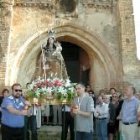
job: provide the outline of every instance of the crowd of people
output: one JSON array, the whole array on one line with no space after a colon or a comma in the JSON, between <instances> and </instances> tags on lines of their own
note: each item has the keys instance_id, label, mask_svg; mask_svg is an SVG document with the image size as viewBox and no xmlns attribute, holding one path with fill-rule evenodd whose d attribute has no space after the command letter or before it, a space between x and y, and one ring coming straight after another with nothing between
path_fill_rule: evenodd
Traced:
<instances>
[{"instance_id":1,"label":"crowd of people","mask_svg":"<svg viewBox=\"0 0 140 140\"><path fill-rule=\"evenodd\" d=\"M75 86L75 91L77 95L72 102L71 105L55 106L51 106L46 105L42 107L36 104L32 104L24 98L21 85L18 83L14 83L11 88L11 92L7 89L3 89L0 99L0 116L1 126L2 140L30 140L30 138L33 140L38 140L37 129L38 128L37 121L38 107L42 112L42 120L48 125L50 121L50 115L52 111L53 113L52 124L58 125L62 126L62 131L61 140L68 140L68 132L70 132L70 140L95 140L93 139L102 140L140 140L140 101L140 93L137 95L135 88L130 84L126 85L122 93L118 92L115 88L110 88L108 95L105 90L102 90L96 95L89 85L85 87L83 84L79 83ZM56 114L53 112L57 112Z\"/></svg>"}]
</instances>

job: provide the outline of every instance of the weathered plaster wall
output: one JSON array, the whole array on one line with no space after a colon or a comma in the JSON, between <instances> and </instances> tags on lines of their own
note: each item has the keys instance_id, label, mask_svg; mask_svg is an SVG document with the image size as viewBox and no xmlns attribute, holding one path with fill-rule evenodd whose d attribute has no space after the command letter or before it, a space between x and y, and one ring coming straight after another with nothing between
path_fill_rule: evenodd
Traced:
<instances>
[{"instance_id":1,"label":"weathered plaster wall","mask_svg":"<svg viewBox=\"0 0 140 140\"><path fill-rule=\"evenodd\" d=\"M40 46L46 42L47 32L48 28L53 27L57 32L57 36L62 40L66 40L76 44L83 48L89 55L90 59L90 65L92 70L91 77L91 84L95 86L92 86L97 89L104 88L112 86L117 86L125 80L130 81L139 87L139 82L138 77L140 73L139 63L136 58L135 37L134 31L133 16L131 19L132 7L130 1L120 0L120 3L117 4L114 0L114 4L109 2L108 0L101 2L80 1L77 5L75 10L71 13L68 13L64 10L59 9L55 10L55 4L53 5L54 1L47 5L45 1L41 0L43 2L38 4L38 1L34 0L30 4L26 1L18 2L20 0L15 0L14 6L10 5L13 9L13 11L10 11L11 15L8 19L12 21L7 27L10 28L10 32L6 33L6 37L11 39L4 40L5 44L9 44L9 49L7 53L4 52L0 53L3 60L5 55L8 56L3 65L1 65L4 69L0 71L0 78L4 80L1 83L1 85L11 85L12 83L17 81L22 83L23 85L30 80L35 71L36 66L36 61L37 57L40 52ZM8 45L2 45L1 49L6 47ZM1 36L4 34L0 32ZM101 73L103 75L99 77Z\"/></svg>"},{"instance_id":2,"label":"weathered plaster wall","mask_svg":"<svg viewBox=\"0 0 140 140\"><path fill-rule=\"evenodd\" d=\"M9 63L10 63L12 67L12 61L15 61L16 58L14 57L17 52L19 49L24 43L29 38L37 32L40 32L40 30L46 30L47 27L48 29L49 23L54 24L55 24L54 15L53 15L43 8L44 9L42 9L35 7L20 7L16 6L15 8L14 6L12 28L11 37L11 41L12 47L10 52L11 54L11 58ZM74 23L78 26L85 27L89 30L88 31L98 35L105 43L109 53L113 55L118 56L120 55L119 54L119 49L115 49L115 47L119 48L117 44L113 43L113 40L116 40L110 35L112 35L110 30L112 30L116 24L115 20L113 20L113 12L112 14L110 10L105 10L106 12L105 13L101 12L95 12L94 8L90 9L85 9L88 10L88 13L83 13L83 15L79 15L78 18L69 19L63 18L65 19L59 19L62 24L70 23ZM24 76L26 73L24 80L27 81L26 78L29 80L30 75L34 72L34 69L30 69L29 65L34 65L31 67L34 68L35 63L37 54L35 53L33 57L34 57L34 59L28 56L24 62L24 64L20 68ZM116 64L113 65L118 65L119 61L119 57L117 57L118 59L114 59ZM18 77L19 82L21 80L23 76L20 74ZM33 48L37 45L35 41L32 45ZM111 38L110 40L105 38L105 33L106 35L107 33L106 37ZM16 77L16 75L15 75L11 77ZM83 6L83 11L85 10ZM96 21L94 20L92 19L96 19ZM102 68L101 68L101 69L105 70ZM109 26L110 28L107 27ZM101 46L96 46L99 47Z\"/></svg>"},{"instance_id":3,"label":"weathered plaster wall","mask_svg":"<svg viewBox=\"0 0 140 140\"><path fill-rule=\"evenodd\" d=\"M128 81L133 84L139 89L140 89L140 61L138 61L136 53L136 46L135 35L134 28L135 30L134 23L133 11L132 4L132 0L120 0L120 3L118 5L119 10L118 8L120 18L121 36L121 41L122 53L121 51L122 55L123 73L124 71L123 77L124 81Z\"/></svg>"},{"instance_id":4,"label":"weathered plaster wall","mask_svg":"<svg viewBox=\"0 0 140 140\"><path fill-rule=\"evenodd\" d=\"M7 63L9 49L10 45L9 40L10 42L10 32L12 17L13 1L14 0L7 1L9 0L1 0L0 3L0 88L4 87L5 85L5 79L7 75L6 74L6 70L8 66Z\"/></svg>"}]
</instances>

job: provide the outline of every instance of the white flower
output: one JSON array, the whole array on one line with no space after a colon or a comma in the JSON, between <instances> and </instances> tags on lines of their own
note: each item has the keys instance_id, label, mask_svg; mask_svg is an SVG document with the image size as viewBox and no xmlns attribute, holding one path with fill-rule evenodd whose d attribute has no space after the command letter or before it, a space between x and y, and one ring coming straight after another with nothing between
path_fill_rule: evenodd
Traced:
<instances>
[{"instance_id":1,"label":"white flower","mask_svg":"<svg viewBox=\"0 0 140 140\"><path fill-rule=\"evenodd\" d=\"M66 89L63 88L65 87L59 87L58 90L58 92L64 94L62 93L66 93Z\"/></svg>"},{"instance_id":2,"label":"white flower","mask_svg":"<svg viewBox=\"0 0 140 140\"><path fill-rule=\"evenodd\" d=\"M70 85L70 81L71 80L67 79L66 78L65 87L69 87L71 84Z\"/></svg>"},{"instance_id":3,"label":"white flower","mask_svg":"<svg viewBox=\"0 0 140 140\"><path fill-rule=\"evenodd\" d=\"M71 90L69 91L74 92L74 88L73 87L69 87L68 90Z\"/></svg>"},{"instance_id":4,"label":"white flower","mask_svg":"<svg viewBox=\"0 0 140 140\"><path fill-rule=\"evenodd\" d=\"M46 92L51 93L52 93L53 90L52 87L48 87L47 89L46 87Z\"/></svg>"},{"instance_id":5,"label":"white flower","mask_svg":"<svg viewBox=\"0 0 140 140\"><path fill-rule=\"evenodd\" d=\"M48 77L47 81L51 81L50 77L49 79Z\"/></svg>"}]
</instances>

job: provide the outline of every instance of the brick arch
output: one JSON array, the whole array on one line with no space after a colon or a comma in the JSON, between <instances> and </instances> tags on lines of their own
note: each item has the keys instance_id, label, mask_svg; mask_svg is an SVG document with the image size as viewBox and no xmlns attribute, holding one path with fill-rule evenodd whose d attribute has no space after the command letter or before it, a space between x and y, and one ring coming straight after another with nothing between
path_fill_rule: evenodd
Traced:
<instances>
[{"instance_id":1,"label":"brick arch","mask_svg":"<svg viewBox=\"0 0 140 140\"><path fill-rule=\"evenodd\" d=\"M97 60L98 58L99 63L103 66L106 78L105 79L106 87L109 87L112 82L118 82L118 81L121 77L117 76L118 72L116 71L118 66L117 61L116 63L113 57L112 57L107 49L106 45L102 42L101 38L87 30L82 27L80 27L76 25L70 24L71 25L67 24L68 25L59 26L54 29L56 32L56 37L61 40L64 40L69 42L74 43L79 46L83 48L89 55L89 56L92 61L93 55L95 58L95 55ZM40 51L40 47L42 43L46 41L47 33L47 28L46 30L38 32L28 39L20 48L15 58L15 60L13 64L12 70L10 74L9 84L11 85L13 82L17 82L19 79L22 80L24 79L20 79L19 76L22 75L22 71L23 73L26 67L31 65L30 64L31 60L34 61L36 61L36 57ZM95 81L97 80L93 81L91 82L97 82Z\"/></svg>"}]
</instances>

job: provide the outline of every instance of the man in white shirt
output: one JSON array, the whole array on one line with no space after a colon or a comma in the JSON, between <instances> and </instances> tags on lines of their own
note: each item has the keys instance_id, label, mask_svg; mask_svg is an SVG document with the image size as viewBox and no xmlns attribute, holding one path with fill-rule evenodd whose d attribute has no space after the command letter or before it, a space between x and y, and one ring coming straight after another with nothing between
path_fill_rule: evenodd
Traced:
<instances>
[{"instance_id":1,"label":"man in white shirt","mask_svg":"<svg viewBox=\"0 0 140 140\"><path fill-rule=\"evenodd\" d=\"M97 140L106 140L108 139L107 132L107 126L109 115L109 111L108 104L104 103L103 100L102 96L99 96L98 99L98 104L96 106L94 114L96 119L96 128Z\"/></svg>"}]
</instances>

